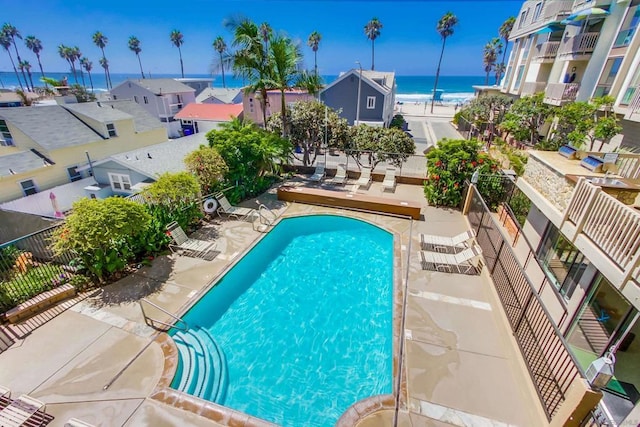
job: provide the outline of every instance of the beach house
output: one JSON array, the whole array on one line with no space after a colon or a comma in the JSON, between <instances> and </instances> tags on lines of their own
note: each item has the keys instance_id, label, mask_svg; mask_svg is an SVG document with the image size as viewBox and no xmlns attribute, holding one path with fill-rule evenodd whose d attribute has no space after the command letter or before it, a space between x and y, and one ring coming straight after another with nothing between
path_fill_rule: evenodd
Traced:
<instances>
[{"instance_id":1,"label":"beach house","mask_svg":"<svg viewBox=\"0 0 640 427\"><path fill-rule=\"evenodd\" d=\"M185 136L200 132L205 133L210 130L219 128L220 124L228 122L235 118L243 119L243 104L206 104L192 103L185 106L174 118L180 120L182 132Z\"/></svg>"},{"instance_id":2,"label":"beach house","mask_svg":"<svg viewBox=\"0 0 640 427\"><path fill-rule=\"evenodd\" d=\"M183 108L187 104L195 102L195 94L196 90L174 79L168 78L161 79L129 79L113 88L110 92L112 99L116 100L123 99L129 99L142 106L145 110L165 124L168 133L170 138L176 138L181 136L181 129L180 122L175 118L175 114Z\"/></svg>"},{"instance_id":3,"label":"beach house","mask_svg":"<svg viewBox=\"0 0 640 427\"><path fill-rule=\"evenodd\" d=\"M341 110L341 117L347 119L350 125L362 123L374 126L388 126L392 120L397 88L395 78L396 73L354 69L342 74L333 82L323 89L320 93L320 100L332 109Z\"/></svg>"},{"instance_id":4,"label":"beach house","mask_svg":"<svg viewBox=\"0 0 640 427\"><path fill-rule=\"evenodd\" d=\"M221 104L237 104L243 102L243 96L242 89L234 88L216 88L208 87L196 96L196 103Z\"/></svg>"},{"instance_id":5,"label":"beach house","mask_svg":"<svg viewBox=\"0 0 640 427\"><path fill-rule=\"evenodd\" d=\"M245 118L260 126L264 126L264 121L261 100L261 94L252 92L246 93L243 92L243 113ZM281 111L282 102L281 101L281 92L278 90L267 90L266 115L267 118L273 114ZM296 102L313 100L315 98L305 90L295 89L285 90L285 104L289 106Z\"/></svg>"}]
</instances>

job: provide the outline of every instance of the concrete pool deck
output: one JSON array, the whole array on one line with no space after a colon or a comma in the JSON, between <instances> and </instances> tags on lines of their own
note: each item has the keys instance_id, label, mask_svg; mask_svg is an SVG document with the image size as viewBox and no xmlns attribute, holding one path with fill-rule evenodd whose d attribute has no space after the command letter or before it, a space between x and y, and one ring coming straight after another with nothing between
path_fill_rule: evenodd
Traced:
<instances>
[{"instance_id":1,"label":"concrete pool deck","mask_svg":"<svg viewBox=\"0 0 640 427\"><path fill-rule=\"evenodd\" d=\"M223 272L263 235L248 222L216 218L197 233L196 237L217 239L218 255L211 261L173 255L158 257L150 267L145 267L117 282L98 290L91 296L37 329L0 355L0 384L9 387L15 396L26 393L47 403L47 412L55 416L50 426L63 426L68 419L74 417L96 425L179 425L184 426L257 425L245 417L224 417L215 412L210 419L150 398L163 374L164 352L154 330L145 324L138 302L143 297L179 315L212 280ZM368 190L372 194L393 198L409 198L422 204L423 219L411 223L401 218L301 204L287 204L276 200L275 189L258 199L280 215L289 216L319 213L332 213L365 219L400 235L401 277L404 285L408 257L407 305L404 329L403 390L398 418L398 426L545 425L546 421L486 270L479 277L421 270L418 233L453 235L468 228L467 220L458 212L426 206L421 187L398 184L395 193L381 193L379 183L374 182ZM354 416L353 423L361 427L389 426L395 416L393 409L365 417ZM151 316L167 320L169 316L145 306ZM188 409L190 398L178 406Z\"/></svg>"}]
</instances>

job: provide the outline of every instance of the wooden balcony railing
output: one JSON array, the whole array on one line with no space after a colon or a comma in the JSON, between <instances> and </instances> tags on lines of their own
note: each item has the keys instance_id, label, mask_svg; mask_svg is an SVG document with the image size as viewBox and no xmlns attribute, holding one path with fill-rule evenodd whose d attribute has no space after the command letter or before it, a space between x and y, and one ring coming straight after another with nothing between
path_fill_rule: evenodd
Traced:
<instances>
[{"instance_id":1,"label":"wooden balcony railing","mask_svg":"<svg viewBox=\"0 0 640 427\"><path fill-rule=\"evenodd\" d=\"M539 44L535 46L535 50L533 54L533 59L536 60L556 58L560 44L559 40L554 42L546 42Z\"/></svg>"},{"instance_id":2,"label":"wooden balcony railing","mask_svg":"<svg viewBox=\"0 0 640 427\"><path fill-rule=\"evenodd\" d=\"M580 83L550 83L546 85L545 96L545 102L555 105L561 105L564 103L574 101L576 98L577 93L580 87Z\"/></svg>"},{"instance_id":3,"label":"wooden balcony railing","mask_svg":"<svg viewBox=\"0 0 640 427\"><path fill-rule=\"evenodd\" d=\"M599 32L592 32L588 33L583 33L561 40L557 55L572 55L591 54L594 50L599 36Z\"/></svg>"},{"instance_id":4,"label":"wooden balcony railing","mask_svg":"<svg viewBox=\"0 0 640 427\"><path fill-rule=\"evenodd\" d=\"M520 94L523 95L529 95L545 91L545 88L547 84L546 82L523 82Z\"/></svg>"}]
</instances>

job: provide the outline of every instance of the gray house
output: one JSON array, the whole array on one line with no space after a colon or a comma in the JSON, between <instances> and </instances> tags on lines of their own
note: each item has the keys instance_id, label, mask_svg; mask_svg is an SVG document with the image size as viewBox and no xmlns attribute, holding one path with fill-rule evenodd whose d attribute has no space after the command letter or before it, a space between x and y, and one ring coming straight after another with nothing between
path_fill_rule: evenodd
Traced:
<instances>
[{"instance_id":1,"label":"gray house","mask_svg":"<svg viewBox=\"0 0 640 427\"><path fill-rule=\"evenodd\" d=\"M243 102L243 94L242 89L234 88L216 88L208 87L196 96L196 103L223 104L238 104Z\"/></svg>"},{"instance_id":2,"label":"gray house","mask_svg":"<svg viewBox=\"0 0 640 427\"><path fill-rule=\"evenodd\" d=\"M373 126L388 127L393 117L396 91L395 73L354 69L342 74L336 80L320 92L320 99L329 107L342 110L341 116L348 120L350 125L361 123ZM358 93L360 93L360 97L358 101Z\"/></svg>"},{"instance_id":3,"label":"gray house","mask_svg":"<svg viewBox=\"0 0 640 427\"><path fill-rule=\"evenodd\" d=\"M125 99L130 99L146 109L149 113L156 117L166 125L168 133L171 138L176 138L181 136L181 129L180 122L174 118L175 114L182 109L184 105L195 102L195 94L196 90L174 79L166 78L159 79L129 79L114 88L110 91L111 95L114 100Z\"/></svg>"}]
</instances>

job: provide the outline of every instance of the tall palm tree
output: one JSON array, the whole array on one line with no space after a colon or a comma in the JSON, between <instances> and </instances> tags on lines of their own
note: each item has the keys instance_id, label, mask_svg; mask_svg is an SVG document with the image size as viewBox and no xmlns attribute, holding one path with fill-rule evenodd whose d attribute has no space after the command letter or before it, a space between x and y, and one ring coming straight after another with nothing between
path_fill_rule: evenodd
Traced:
<instances>
[{"instance_id":1,"label":"tall palm tree","mask_svg":"<svg viewBox=\"0 0 640 427\"><path fill-rule=\"evenodd\" d=\"M12 44L11 38L6 34L0 30L0 43L7 53L9 55L11 63L19 85L22 91L24 91L24 87L18 73L15 63L11 54L10 48Z\"/></svg>"},{"instance_id":2,"label":"tall palm tree","mask_svg":"<svg viewBox=\"0 0 640 427\"><path fill-rule=\"evenodd\" d=\"M99 59L99 63L101 66L105 71L105 76L107 73L108 68L109 70L109 64L107 58L103 57Z\"/></svg>"},{"instance_id":3,"label":"tall palm tree","mask_svg":"<svg viewBox=\"0 0 640 427\"><path fill-rule=\"evenodd\" d=\"M496 63L498 56L498 52L497 47L501 45L500 39L495 38L485 45L483 49L483 60L484 70L486 74L485 79L485 85L489 85L489 76L491 71L494 67Z\"/></svg>"},{"instance_id":4,"label":"tall palm tree","mask_svg":"<svg viewBox=\"0 0 640 427\"><path fill-rule=\"evenodd\" d=\"M184 42L182 33L178 30L173 30L170 34L170 39L173 44L178 48L179 52L182 78L184 78L184 74L183 61L181 53L181 46L182 46Z\"/></svg>"},{"instance_id":5,"label":"tall palm tree","mask_svg":"<svg viewBox=\"0 0 640 427\"><path fill-rule=\"evenodd\" d=\"M41 62L40 53L43 49L41 41L34 36L26 36L25 41L26 47L30 50L36 55L42 78L46 77L45 76ZM45 81L45 87L47 84Z\"/></svg>"},{"instance_id":6,"label":"tall palm tree","mask_svg":"<svg viewBox=\"0 0 640 427\"><path fill-rule=\"evenodd\" d=\"M273 35L273 30L269 23L265 22L263 22L260 26L259 28L260 34L262 41L264 43L264 47L265 57L267 54L265 53L269 51L269 41Z\"/></svg>"},{"instance_id":7,"label":"tall palm tree","mask_svg":"<svg viewBox=\"0 0 640 427\"><path fill-rule=\"evenodd\" d=\"M19 67L22 72L24 73L25 69L26 70L32 90L34 89L33 81L32 78L31 67L30 63L26 60L24 60L19 63Z\"/></svg>"},{"instance_id":8,"label":"tall palm tree","mask_svg":"<svg viewBox=\"0 0 640 427\"><path fill-rule=\"evenodd\" d=\"M101 49L102 57L105 60L100 62L103 63L107 66L103 66L105 73L105 79L107 86L107 90L112 88L111 78L109 69L108 62L105 55L104 49L108 43L108 38L99 31L96 31L92 37L93 43Z\"/></svg>"},{"instance_id":9,"label":"tall palm tree","mask_svg":"<svg viewBox=\"0 0 640 427\"><path fill-rule=\"evenodd\" d=\"M143 69L141 63L140 54L142 50L140 46L140 41L134 36L130 36L128 41L128 45L129 49L135 53L137 57L139 63L142 79L145 79Z\"/></svg>"},{"instance_id":10,"label":"tall palm tree","mask_svg":"<svg viewBox=\"0 0 640 427\"><path fill-rule=\"evenodd\" d=\"M282 36L278 36L271 39L269 55L271 66L270 86L280 91L281 97L282 136L286 136L286 103L285 92L293 87L297 80L300 73L300 65L302 58L302 54L299 47L289 38Z\"/></svg>"},{"instance_id":11,"label":"tall palm tree","mask_svg":"<svg viewBox=\"0 0 640 427\"><path fill-rule=\"evenodd\" d=\"M60 57L66 60L70 66L71 69L74 76L75 83L78 84L77 75L75 65L75 57L74 53L73 48L67 46L61 43L58 47L58 52Z\"/></svg>"},{"instance_id":12,"label":"tall palm tree","mask_svg":"<svg viewBox=\"0 0 640 427\"><path fill-rule=\"evenodd\" d=\"M224 69L224 65L223 54L227 49L227 46L222 36L217 36L213 43L213 48L219 53L221 70L222 75L223 87L226 88Z\"/></svg>"},{"instance_id":13,"label":"tall palm tree","mask_svg":"<svg viewBox=\"0 0 640 427\"><path fill-rule=\"evenodd\" d=\"M321 35L318 31L314 31L309 35L308 39L307 44L311 48L314 53L314 68L316 76L318 74L317 59L317 53L321 39Z\"/></svg>"},{"instance_id":14,"label":"tall palm tree","mask_svg":"<svg viewBox=\"0 0 640 427\"><path fill-rule=\"evenodd\" d=\"M80 60L82 56L82 54L79 48L80 47L75 46L70 48L70 56L73 67L75 70L75 62ZM79 69L82 81L82 84L86 91L86 85L84 77L84 73L82 69L81 64L79 64Z\"/></svg>"},{"instance_id":15,"label":"tall palm tree","mask_svg":"<svg viewBox=\"0 0 640 427\"><path fill-rule=\"evenodd\" d=\"M16 38L22 39L21 35L17 28L9 23L5 23L2 28L1 32L9 37L14 47L18 64L23 63L19 53L15 39ZM27 79L24 70L21 70L24 81L26 86L28 91L29 89Z\"/></svg>"},{"instance_id":16,"label":"tall palm tree","mask_svg":"<svg viewBox=\"0 0 640 427\"><path fill-rule=\"evenodd\" d=\"M499 85L501 76L502 76L505 71L505 65L501 63L497 64L496 63L494 67L495 75L495 83L494 83L496 86Z\"/></svg>"},{"instance_id":17,"label":"tall palm tree","mask_svg":"<svg viewBox=\"0 0 640 427\"><path fill-rule=\"evenodd\" d=\"M458 22L457 18L452 12L448 12L440 18L437 24L436 30L440 35L442 39L442 46L437 69L436 73L431 105L431 112L432 114L435 102L437 86L439 78L441 64L445 47L446 39L454 33L454 27Z\"/></svg>"},{"instance_id":18,"label":"tall palm tree","mask_svg":"<svg viewBox=\"0 0 640 427\"><path fill-rule=\"evenodd\" d=\"M499 29L499 34L505 44L504 45L503 57L502 58L500 70L504 71L506 69L505 65L505 61L506 55L508 49L509 37L515 23L516 19L515 17L509 17L501 26ZM500 73L496 78L497 81L499 81L502 74Z\"/></svg>"},{"instance_id":19,"label":"tall palm tree","mask_svg":"<svg viewBox=\"0 0 640 427\"><path fill-rule=\"evenodd\" d=\"M374 16L364 27L364 31L367 38L371 40L372 44L372 61L371 70L374 70L374 43L376 38L380 36L380 31L383 27L382 23Z\"/></svg>"},{"instance_id":20,"label":"tall palm tree","mask_svg":"<svg viewBox=\"0 0 640 427\"><path fill-rule=\"evenodd\" d=\"M94 87L93 85L91 73L93 64L92 63L87 57L82 57L79 61L80 65L88 74L90 81L91 91L94 92Z\"/></svg>"},{"instance_id":21,"label":"tall palm tree","mask_svg":"<svg viewBox=\"0 0 640 427\"><path fill-rule=\"evenodd\" d=\"M323 82L321 77L315 73L310 73L303 70L299 75L297 80L295 84L295 87L306 90L310 95L317 97L319 93L323 86Z\"/></svg>"}]
</instances>

